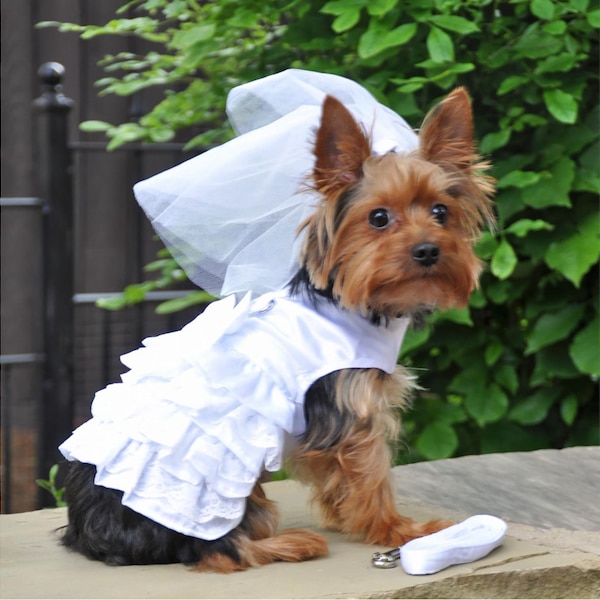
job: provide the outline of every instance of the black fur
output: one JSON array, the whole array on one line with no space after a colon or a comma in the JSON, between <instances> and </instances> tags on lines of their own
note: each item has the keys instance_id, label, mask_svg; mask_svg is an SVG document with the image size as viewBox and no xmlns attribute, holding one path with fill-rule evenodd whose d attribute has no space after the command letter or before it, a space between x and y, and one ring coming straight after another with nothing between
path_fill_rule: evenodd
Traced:
<instances>
[{"instance_id":1,"label":"black fur","mask_svg":"<svg viewBox=\"0 0 600 600\"><path fill-rule=\"evenodd\" d=\"M341 440L347 437L352 427L356 422L356 416L347 410L341 410L337 405L335 399L336 395L335 390L340 371L337 371L323 377L314 382L305 395L304 410L306 429L300 440L301 445L304 451L317 450L321 451L333 448L339 444Z\"/></svg>"},{"instance_id":2,"label":"black fur","mask_svg":"<svg viewBox=\"0 0 600 600\"><path fill-rule=\"evenodd\" d=\"M333 294L333 281L329 285L327 289L316 289L311 282L309 273L306 266L302 266L290 281L289 286L290 292L292 296L297 295L304 292L316 310L320 302L324 300L335 304L336 300Z\"/></svg>"},{"instance_id":3,"label":"black fur","mask_svg":"<svg viewBox=\"0 0 600 600\"><path fill-rule=\"evenodd\" d=\"M164 564L173 563L195 564L208 556L219 553L227 556L239 563L240 559L236 546L236 538L241 534L249 533L248 522L261 508L249 500L244 518L240 525L226 536L213 541L206 541L175 532L122 505L122 492L95 485L94 480L96 470L95 466L74 461L69 467L66 483L69 522L64 530L61 541L63 545L88 557L112 565Z\"/></svg>"}]
</instances>

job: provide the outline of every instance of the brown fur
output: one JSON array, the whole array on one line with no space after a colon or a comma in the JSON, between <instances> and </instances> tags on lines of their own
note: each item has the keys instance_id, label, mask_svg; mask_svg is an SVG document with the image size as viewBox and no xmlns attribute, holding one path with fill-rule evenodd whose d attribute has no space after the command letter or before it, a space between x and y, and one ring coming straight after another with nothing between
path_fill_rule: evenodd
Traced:
<instances>
[{"instance_id":1,"label":"brown fur","mask_svg":"<svg viewBox=\"0 0 600 600\"><path fill-rule=\"evenodd\" d=\"M367 543L398 546L415 537L436 531L451 523L434 521L421 525L399 515L396 511L389 476L391 453L388 440L394 439L398 428L398 420L395 410L404 406L407 397L412 389L411 378L401 367L393 376L374 369L357 369L340 372L336 401L344 404L344 408L356 416L355 426L336 446L322 450L308 450L309 441L298 447L293 457L296 474L313 487L313 502L320 507L322 526L347 533L362 535Z\"/></svg>"},{"instance_id":2,"label":"brown fur","mask_svg":"<svg viewBox=\"0 0 600 600\"><path fill-rule=\"evenodd\" d=\"M409 156L391 154L371 157L369 137L354 121L347 109L331 97L324 102L322 125L315 144L316 164L312 186L323 196L319 208L301 227L306 230L303 258L315 287L323 289L334 279L333 292L343 307L365 313L373 311L392 317L419 309L425 303L437 308L465 306L477 282L481 266L471 248L483 223L492 224L491 180L477 172L489 166L479 161L474 149L469 99L464 89L458 88L426 117L420 133L420 150ZM434 242L444 249L441 261L426 272L411 259L410 248L423 241ZM393 226L379 232L368 225L368 214L379 206L390 209L396 217ZM448 223L442 228L431 218L431 207L439 203L446 205L449 211ZM341 223L336 227L337 202L353 187L354 193Z\"/></svg>"}]
</instances>

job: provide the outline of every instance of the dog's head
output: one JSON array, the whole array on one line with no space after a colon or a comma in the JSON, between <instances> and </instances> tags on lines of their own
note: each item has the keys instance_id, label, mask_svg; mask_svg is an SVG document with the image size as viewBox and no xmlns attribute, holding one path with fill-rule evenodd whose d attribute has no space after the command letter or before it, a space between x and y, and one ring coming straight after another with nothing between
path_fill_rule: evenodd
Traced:
<instances>
[{"instance_id":1,"label":"dog's head","mask_svg":"<svg viewBox=\"0 0 600 600\"><path fill-rule=\"evenodd\" d=\"M370 137L342 104L330 95L323 101L321 121L314 146L315 164L310 185L321 196L316 211L302 226L305 235L300 260L303 270L314 289L329 296L345 308L388 318L414 314L426 309L465 306L477 283L481 265L473 250L473 245L485 223L492 226L494 221L491 198L493 188L491 179L481 173L489 166L480 162L475 148L470 101L466 90L457 88L427 114L419 134L419 150L409 155L390 153L379 156L372 154Z\"/></svg>"}]
</instances>

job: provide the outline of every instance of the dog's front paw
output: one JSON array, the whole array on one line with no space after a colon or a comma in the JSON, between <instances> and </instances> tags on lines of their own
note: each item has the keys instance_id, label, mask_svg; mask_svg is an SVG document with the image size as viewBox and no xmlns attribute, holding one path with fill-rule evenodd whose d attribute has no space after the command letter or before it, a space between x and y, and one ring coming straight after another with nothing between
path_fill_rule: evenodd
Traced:
<instances>
[{"instance_id":1,"label":"dog's front paw","mask_svg":"<svg viewBox=\"0 0 600 600\"><path fill-rule=\"evenodd\" d=\"M426 522L417 522L405 519L402 523L395 526L383 528L376 531L372 531L366 541L373 544L392 547L399 547L416 538L431 534L451 526L455 523L444 520L434 520Z\"/></svg>"}]
</instances>

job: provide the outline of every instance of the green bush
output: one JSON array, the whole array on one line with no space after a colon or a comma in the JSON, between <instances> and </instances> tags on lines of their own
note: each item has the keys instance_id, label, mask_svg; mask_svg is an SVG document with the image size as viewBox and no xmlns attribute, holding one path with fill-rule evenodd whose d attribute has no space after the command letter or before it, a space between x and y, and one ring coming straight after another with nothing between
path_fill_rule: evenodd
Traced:
<instances>
[{"instance_id":1,"label":"green bush","mask_svg":"<svg viewBox=\"0 0 600 600\"><path fill-rule=\"evenodd\" d=\"M164 99L137 123L117 125L87 121L82 128L107 132L110 149L131 140L164 141L193 124L204 131L188 143L205 147L231 136L222 114L226 93L234 85L291 67L337 73L355 79L416 126L430 105L455 85L466 85L471 92L482 153L491 156L498 184L497 207L500 228L496 236L484 234L477 251L490 264L468 309L437 314L425 329L408 335L401 360L416 369L422 388L405 420L409 460L432 459L474 453L521 450L598 443L598 377L600 373L598 273L600 219L598 209L599 176L598 35L600 8L588 0L352 0L267 2L227 0L200 3L193 0L136 0L121 9L128 13L100 28L62 24L61 29L79 31L83 37L111 34L135 35L155 43L157 48L142 57L124 53L102 60L110 76L98 82L104 93L131 94L147 86L164 87Z\"/></svg>"}]
</instances>

